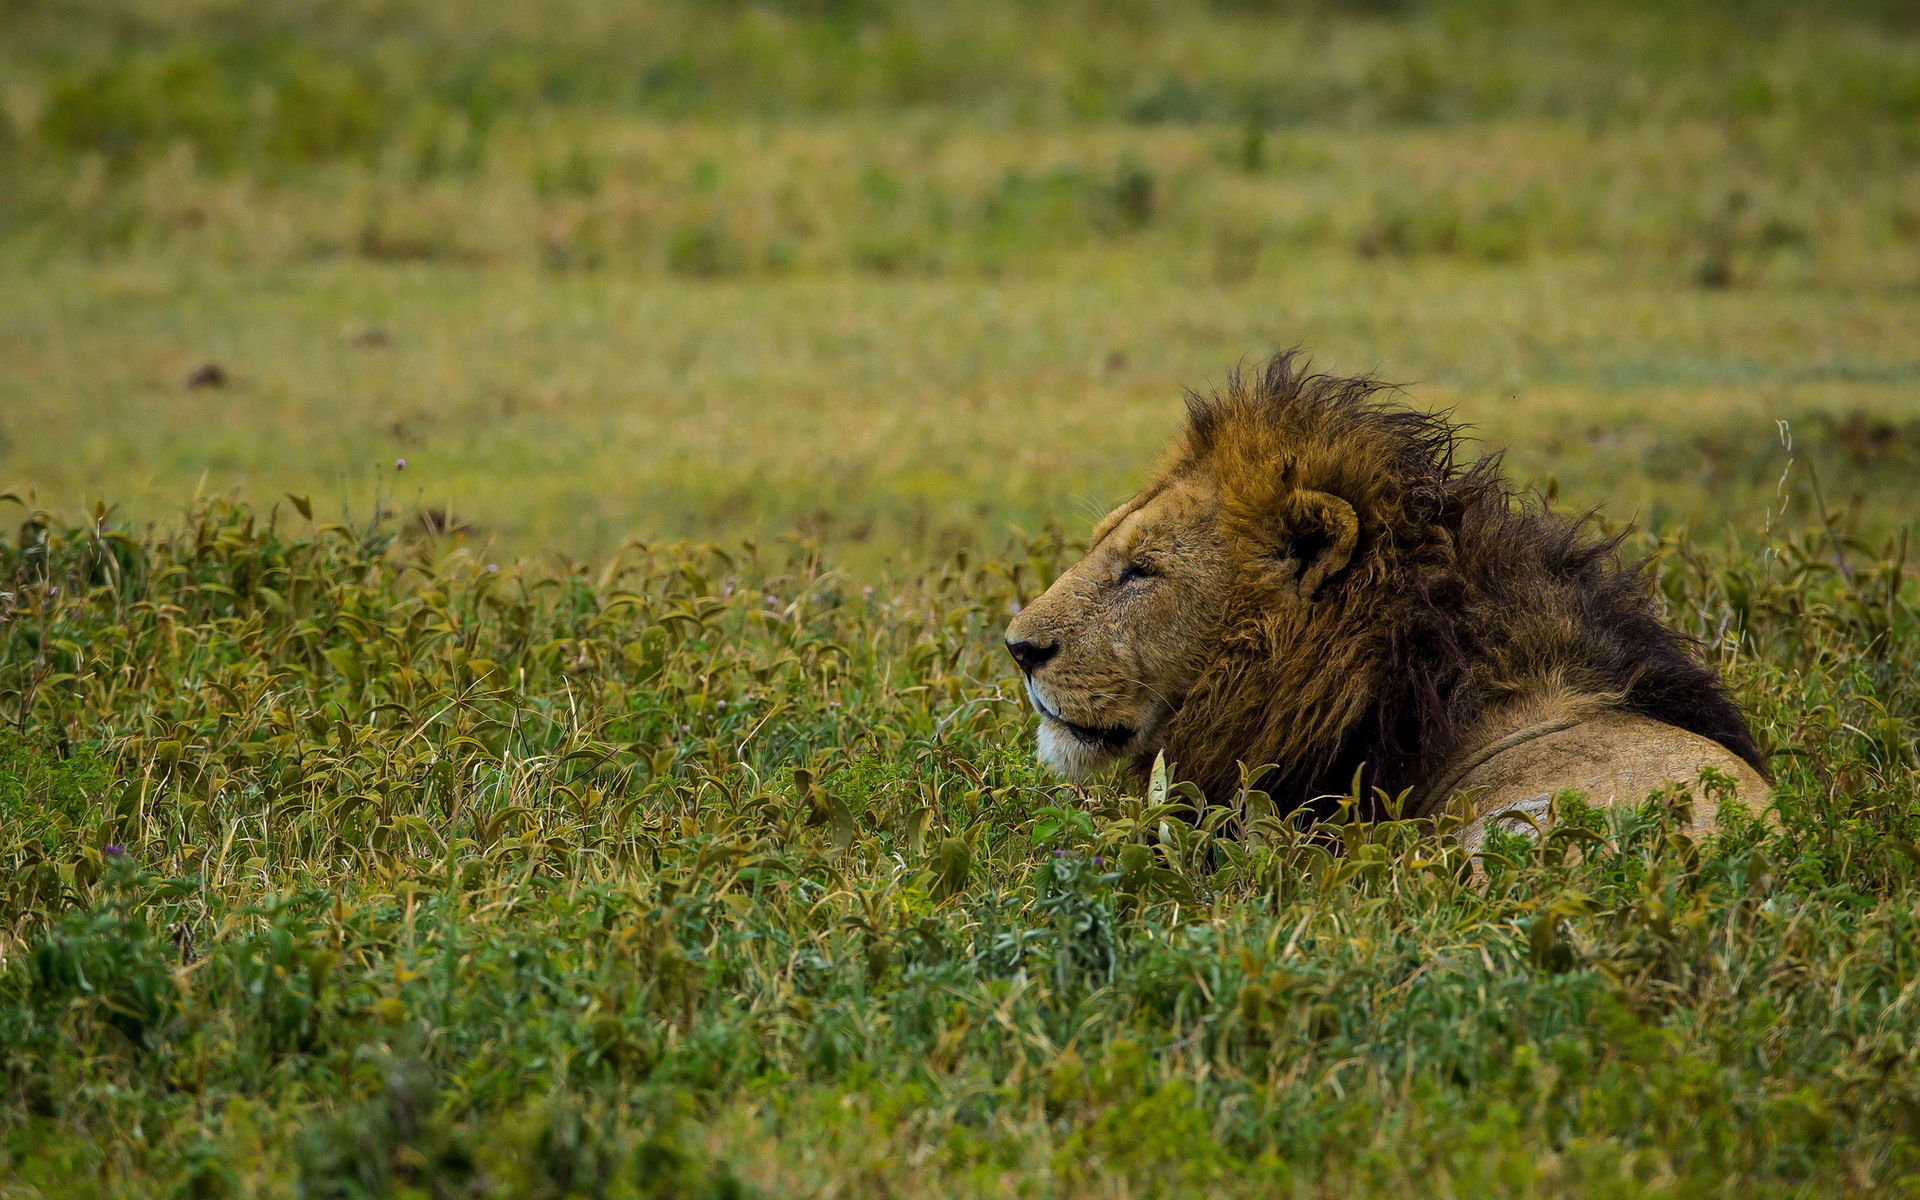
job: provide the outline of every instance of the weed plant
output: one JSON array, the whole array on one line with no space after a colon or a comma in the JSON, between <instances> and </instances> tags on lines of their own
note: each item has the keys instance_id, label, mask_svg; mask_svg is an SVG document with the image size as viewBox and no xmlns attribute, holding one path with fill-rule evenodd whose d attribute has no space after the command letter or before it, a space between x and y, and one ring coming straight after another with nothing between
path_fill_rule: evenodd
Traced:
<instances>
[{"instance_id":1,"label":"weed plant","mask_svg":"<svg viewBox=\"0 0 1920 1200\"><path fill-rule=\"evenodd\" d=\"M1036 773L1028 723L996 646L1002 620L1074 551L1056 537L981 560L963 553L886 592L851 587L800 547L634 544L604 563L491 564L461 544L209 504L168 537L31 517L0 545L0 896L0 1175L12 1195L1116 1195L1841 1195L1893 1190L1920 1174L1915 901L1920 895L1920 601L1898 542L1872 552L1829 529L1779 541L1763 560L1653 546L1670 618L1704 636L1756 718L1778 781L1775 825L1723 808L1724 833L1703 844L1682 834L1684 811L1718 796L1669 794L1611 816L1562 798L1563 822L1541 841L1499 840L1473 868L1424 822L1298 826L1257 791L1195 819L1182 788L1074 790Z\"/></svg>"}]
</instances>

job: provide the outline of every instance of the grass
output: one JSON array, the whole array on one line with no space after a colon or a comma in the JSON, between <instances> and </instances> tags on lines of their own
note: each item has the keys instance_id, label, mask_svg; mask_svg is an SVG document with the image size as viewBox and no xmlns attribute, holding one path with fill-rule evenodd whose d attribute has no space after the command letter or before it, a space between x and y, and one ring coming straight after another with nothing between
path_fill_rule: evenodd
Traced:
<instances>
[{"instance_id":1,"label":"grass","mask_svg":"<svg viewBox=\"0 0 1920 1200\"><path fill-rule=\"evenodd\" d=\"M1082 528L1136 484L1180 417L1179 389L1217 379L1235 362L1297 341L1319 348L1323 364L1413 380L1413 402L1451 408L1524 479L1654 529L1757 530L1786 480L1791 512L1813 512L1812 484L1876 536L1911 514L1902 501L1920 446L1911 403L1909 301L1823 292L1675 293L1667 282L1620 280L1600 262L1489 269L1452 263L1368 264L1309 257L1278 278L1233 289L1125 275L994 282L832 276L691 285L641 278L334 264L286 276L119 265L63 269L21 299L1 336L12 389L1 425L17 490L69 513L105 497L136 523L170 517L192 491L248 497L263 510L293 491L336 515L381 501L406 514L428 506L459 514L508 557L546 547L603 556L636 531L671 537L770 538L798 530L862 571L996 545L1013 529ZM209 358L229 372L225 387L192 389L182 381Z\"/></svg>"},{"instance_id":2,"label":"grass","mask_svg":"<svg viewBox=\"0 0 1920 1200\"><path fill-rule=\"evenodd\" d=\"M457 23L398 1L320 12L305 4L21 3L1 52L9 188L0 191L0 268L15 284L0 343L0 484L68 515L104 499L135 523L172 519L195 491L270 506L291 490L337 513L382 502L451 512L511 556L544 548L603 557L632 534L765 539L799 530L867 574L1079 518L1125 494L1175 423L1178 394L1248 357L1303 343L1339 370L1377 369L1474 425L1530 481L1658 532L1761 525L1787 460L1776 421L1790 422L1800 470L1875 536L1892 530L1920 440L1911 411L1920 238L1912 149L1920 139L1920 43L1894 13L1470 4L1267 13L1258 6L980 7L899 3L725 7L473 4ZM188 385L212 361L224 386Z\"/></svg>"},{"instance_id":3,"label":"grass","mask_svg":"<svg viewBox=\"0 0 1920 1200\"><path fill-rule=\"evenodd\" d=\"M1579 815L1539 846L1503 843L1480 879L1412 824L1298 829L1243 805L1188 828L1174 796L1075 792L1037 775L993 645L1002 613L1059 563L1058 542L978 563L964 556L884 593L851 588L808 555L636 546L603 565L492 570L468 550L213 506L170 541L32 524L2 544L11 597L0 662L7 960L0 988L10 1194L252 1194L777 1195L833 1189L911 1195L1704 1193L1724 1179L1748 1194L1845 1194L1892 1187L1920 1172L1920 1074L1913 1061L1918 595L1898 560L1849 553L1843 577L1827 538L1787 541L1767 564L1670 555L1661 584L1681 622L1710 633L1777 757L1779 828L1738 820L1706 847L1673 832L1679 797L1612 819Z\"/></svg>"},{"instance_id":4,"label":"grass","mask_svg":"<svg viewBox=\"0 0 1920 1200\"><path fill-rule=\"evenodd\" d=\"M1425 3L1001 5L875 0L708 4L0 1L0 485L0 977L0 1196L1887 1195L1920 1189L1913 910L1920 893L1920 596L1910 562L1920 290L1920 37L1900 6ZM1294 827L1251 797L1195 822L1176 792L1065 787L1038 772L997 634L1177 427L1180 389L1293 343L1337 370L1376 369L1469 424L1535 490L1633 528L1674 621L1702 638L1753 715L1779 780L1777 827L1735 819L1707 845L1673 832L1694 795L1611 816L1577 811L1544 843L1498 842L1477 874L1415 825Z\"/></svg>"}]
</instances>

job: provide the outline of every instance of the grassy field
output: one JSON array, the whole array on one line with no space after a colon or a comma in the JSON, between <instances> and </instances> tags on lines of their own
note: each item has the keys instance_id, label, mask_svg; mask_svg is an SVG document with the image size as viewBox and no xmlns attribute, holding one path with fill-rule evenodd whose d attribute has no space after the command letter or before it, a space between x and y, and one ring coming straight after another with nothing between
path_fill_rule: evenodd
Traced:
<instances>
[{"instance_id":1,"label":"grassy field","mask_svg":"<svg viewBox=\"0 0 1920 1200\"><path fill-rule=\"evenodd\" d=\"M510 556L545 548L603 556L632 536L810 535L855 570L997 545L1009 530L1078 523L1126 493L1175 424L1180 389L1218 379L1236 361L1300 343L1340 370L1378 370L1509 450L1516 475L1655 530L1762 526L1787 459L1777 421L1789 421L1802 470L1877 534L1920 458L1913 390L1920 377L1920 38L1895 21L1800 12L1451 6L1390 11L870 5L727 8L476 5L457 23L396 0L319 11L302 4L15 4L0 57L8 97L0 265L13 281L0 335L0 483L68 515L104 499L135 524L175 517L195 492L271 505L293 490L333 513L434 506L474 526ZM221 385L189 385L210 362Z\"/></svg>"},{"instance_id":2,"label":"grassy field","mask_svg":"<svg viewBox=\"0 0 1920 1200\"><path fill-rule=\"evenodd\" d=\"M0 1196L1832 1196L1919 1192L1920 588L1908 557L1920 439L1920 28L1903 5L1125 2L421 3L417 0L0 0L0 492L0 869ZM1752 713L1778 779L1778 828L1737 820L1707 846L1672 832L1688 797L1494 846L1475 879L1448 845L1402 824L1303 831L1232 808L1190 825L1167 795L1065 787L1039 773L997 633L1177 428L1181 390L1295 343L1335 370L1376 370L1471 425L1523 483L1636 531L1675 623L1701 636Z\"/></svg>"},{"instance_id":3,"label":"grassy field","mask_svg":"<svg viewBox=\"0 0 1920 1200\"><path fill-rule=\"evenodd\" d=\"M118 265L65 268L20 296L3 338L14 402L6 406L7 467L43 508L74 513L104 497L137 522L175 516L192 493L247 496L264 509L294 491L333 515L437 507L472 523L508 557L546 547L600 556L632 536L722 538L802 532L861 570L890 555L919 562L1057 520L1078 532L1136 485L1180 419L1182 386L1205 386L1242 359L1297 342L1319 348L1323 364L1413 381L1412 402L1453 408L1490 446L1508 448L1514 474L1653 529L1759 530L1790 459L1777 421L1788 420L1798 464L1787 493L1811 513L1811 483L1876 535L1896 521L1919 461L1920 293L1697 293L1664 280L1625 280L1600 260L1495 268L1451 262L1363 263L1316 253L1261 281L1230 289L1127 271L1008 281L832 275L688 284L650 278L338 263L281 273ZM206 359L231 373L226 386L192 389L182 382ZM357 344L365 326L392 332L382 345Z\"/></svg>"}]
</instances>

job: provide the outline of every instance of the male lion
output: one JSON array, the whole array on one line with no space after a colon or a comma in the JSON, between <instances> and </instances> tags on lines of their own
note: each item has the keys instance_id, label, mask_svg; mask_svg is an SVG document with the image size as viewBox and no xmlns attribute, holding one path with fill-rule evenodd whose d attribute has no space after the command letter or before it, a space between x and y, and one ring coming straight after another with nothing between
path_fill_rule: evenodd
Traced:
<instances>
[{"instance_id":1,"label":"male lion","mask_svg":"<svg viewBox=\"0 0 1920 1200\"><path fill-rule=\"evenodd\" d=\"M1408 797L1403 814L1430 817L1466 796L1473 818L1461 836L1476 847L1489 820L1545 816L1549 798L1562 788L1580 789L1594 805L1637 803L1670 781L1695 788L1694 831L1711 830L1713 805L1698 783L1708 767L1733 780L1735 797L1755 812L1767 801L1762 756L1742 714L1691 640L1660 623L1647 573L1621 565L1613 542L1592 539L1579 523L1518 504L1493 455L1463 465L1457 430L1443 418L1381 404L1377 381L1310 374L1291 352L1207 398L1189 395L1189 425L1151 484L1098 523L1088 553L1010 623L1006 639L1040 719L1039 759L1075 780L1118 761L1139 780L1160 753L1214 803L1234 795L1242 767L1272 766L1259 783L1282 808L1317 805L1352 789Z\"/></svg>"}]
</instances>

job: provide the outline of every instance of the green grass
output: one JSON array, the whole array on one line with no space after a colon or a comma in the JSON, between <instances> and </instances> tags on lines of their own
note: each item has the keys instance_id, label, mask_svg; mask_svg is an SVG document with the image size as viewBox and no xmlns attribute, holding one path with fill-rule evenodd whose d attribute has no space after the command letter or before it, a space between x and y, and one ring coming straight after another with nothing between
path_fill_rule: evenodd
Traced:
<instances>
[{"instance_id":1,"label":"green grass","mask_svg":"<svg viewBox=\"0 0 1920 1200\"><path fill-rule=\"evenodd\" d=\"M416 0L0 0L0 516L0 864L0 1196L1830 1196L1920 1191L1920 1077L1913 916L1920 889L1920 597L1907 551L1920 449L1920 31L1899 5L1400 2L1017 4L900 0L422 5ZM1376 370L1468 424L1520 482L1636 531L1675 623L1701 637L1754 717L1779 779L1777 828L1738 819L1706 846L1674 833L1682 796L1608 818L1576 812L1541 846L1502 841L1477 875L1415 826L1293 828L1234 807L1190 825L1168 797L1066 787L1038 772L998 634L1178 428L1180 391L1295 343L1336 371Z\"/></svg>"},{"instance_id":2,"label":"green grass","mask_svg":"<svg viewBox=\"0 0 1920 1200\"><path fill-rule=\"evenodd\" d=\"M827 1189L906 1195L1620 1194L1848 1194L1920 1176L1920 1069L1914 1062L1918 594L1897 561L1848 552L1849 584L1824 537L1782 544L1777 562L1668 557L1661 582L1678 621L1720 636L1724 666L1756 714L1780 778L1777 830L1738 817L1707 847L1673 832L1672 797L1612 820L1576 815L1541 845L1503 844L1476 881L1458 853L1407 824L1299 829L1226 811L1190 829L1160 797L1077 792L1038 776L994 644L1003 612L1058 564L1059 545L945 566L883 592L851 588L806 555L637 547L600 566L491 571L468 551L214 508L169 542L32 524L0 545L11 597L0 653L5 969L0 988L9 1195L244 1194L783 1195Z\"/></svg>"},{"instance_id":3,"label":"green grass","mask_svg":"<svg viewBox=\"0 0 1920 1200\"><path fill-rule=\"evenodd\" d=\"M507 558L547 548L604 556L631 535L770 539L797 530L865 573L1059 523L1078 532L1138 484L1180 418L1180 388L1220 379L1235 362L1298 342L1318 349L1323 365L1410 380L1410 402L1451 408L1520 478L1652 529L1753 534L1784 501L1796 520L1824 502L1876 536L1911 518L1908 488L1919 453L1910 298L1820 291L1676 292L1669 281L1623 279L1607 264L1555 262L1495 269L1448 262L1376 264L1313 255L1274 279L1232 288L1124 274L999 281L823 276L692 285L605 273L585 277L344 263L271 273L128 265L62 267L19 296L0 337L8 393L0 433L12 489L55 511L77 512L104 498L135 522L172 519L190 493L241 495L264 510L293 491L332 515L437 507L461 516ZM228 385L194 390L182 381L205 359L224 364ZM391 332L385 345L355 340L368 325Z\"/></svg>"},{"instance_id":4,"label":"green grass","mask_svg":"<svg viewBox=\"0 0 1920 1200\"><path fill-rule=\"evenodd\" d=\"M1920 145L1920 40L1895 12L1451 4L1265 11L1259 6L959 6L902 0L845 6L462 6L460 20L397 0L324 12L307 4L20 3L6 10L0 264L12 300L0 330L0 484L68 515L104 499L134 523L172 519L192 493L241 497L264 509L292 490L335 514L384 504L449 510L510 556L548 548L604 556L633 534L767 539L799 530L866 573L1082 518L1127 492L1174 425L1179 389L1217 379L1236 361L1300 343L1339 370L1377 369L1474 425L1524 480L1653 529L1755 530L1781 502L1782 419L1795 437L1794 504L1812 510L1811 484L1875 535L1906 519L1899 500L1920 448L1913 410L1920 244L1913 148ZM194 390L186 381L205 362L220 364L226 386Z\"/></svg>"}]
</instances>

